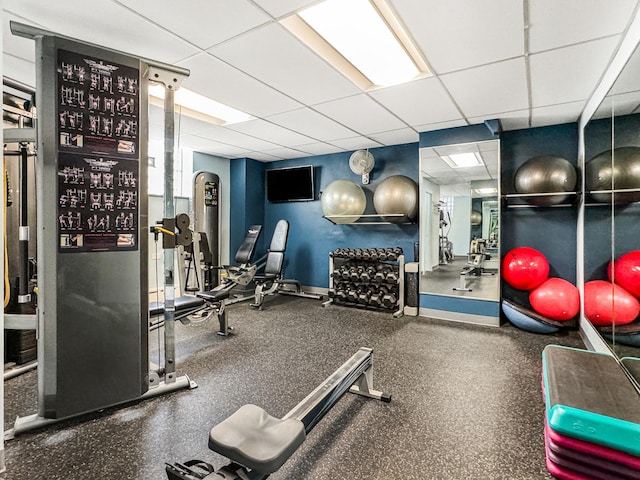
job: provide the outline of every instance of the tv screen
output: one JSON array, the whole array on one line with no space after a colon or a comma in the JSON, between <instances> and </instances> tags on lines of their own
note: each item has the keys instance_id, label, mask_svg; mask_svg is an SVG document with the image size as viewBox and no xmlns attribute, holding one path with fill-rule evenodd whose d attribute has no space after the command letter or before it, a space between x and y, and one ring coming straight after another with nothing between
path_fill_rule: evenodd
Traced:
<instances>
[{"instance_id":1,"label":"tv screen","mask_svg":"<svg viewBox=\"0 0 640 480\"><path fill-rule=\"evenodd\" d=\"M274 203L301 201L311 201L315 199L314 194L314 183L313 166L307 165L305 166L266 170L266 188L268 201Z\"/></svg>"}]
</instances>

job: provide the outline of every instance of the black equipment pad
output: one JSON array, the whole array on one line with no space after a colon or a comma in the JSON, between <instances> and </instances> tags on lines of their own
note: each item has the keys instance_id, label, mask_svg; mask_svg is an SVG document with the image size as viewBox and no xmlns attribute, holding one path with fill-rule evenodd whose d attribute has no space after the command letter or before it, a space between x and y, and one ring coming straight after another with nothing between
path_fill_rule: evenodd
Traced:
<instances>
[{"instance_id":1,"label":"black equipment pad","mask_svg":"<svg viewBox=\"0 0 640 480\"><path fill-rule=\"evenodd\" d=\"M235 257L235 262L241 264L249 263L253 254L259 237L261 233L262 227L261 225L251 225L248 230L243 242L237 251Z\"/></svg>"},{"instance_id":2,"label":"black equipment pad","mask_svg":"<svg viewBox=\"0 0 640 480\"><path fill-rule=\"evenodd\" d=\"M205 301L201 298L196 297L192 296L184 296L175 298L174 303L176 313L185 310L194 309L204 305ZM164 314L164 302L151 302L149 310L150 316L156 316Z\"/></svg>"}]
</instances>

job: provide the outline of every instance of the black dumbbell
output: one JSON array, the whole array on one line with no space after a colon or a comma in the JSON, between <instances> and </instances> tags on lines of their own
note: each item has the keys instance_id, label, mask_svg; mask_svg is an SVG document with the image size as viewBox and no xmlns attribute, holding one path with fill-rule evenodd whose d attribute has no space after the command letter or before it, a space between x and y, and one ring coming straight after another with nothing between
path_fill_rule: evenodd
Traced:
<instances>
[{"instance_id":1,"label":"black dumbbell","mask_svg":"<svg viewBox=\"0 0 640 480\"><path fill-rule=\"evenodd\" d=\"M370 298L373 293L370 289L366 289L368 290L363 290L359 293L358 298L358 303L363 304L361 305L366 305L370 302Z\"/></svg>"},{"instance_id":2,"label":"black dumbbell","mask_svg":"<svg viewBox=\"0 0 640 480\"><path fill-rule=\"evenodd\" d=\"M397 301L397 297L394 291L385 287L381 287L380 292L382 306L386 308L392 308L396 305Z\"/></svg>"},{"instance_id":3,"label":"black dumbbell","mask_svg":"<svg viewBox=\"0 0 640 480\"><path fill-rule=\"evenodd\" d=\"M357 303L358 298L359 294L360 293L358 289L354 288L349 288L351 289L346 290L346 301L354 303Z\"/></svg>"},{"instance_id":4,"label":"black dumbbell","mask_svg":"<svg viewBox=\"0 0 640 480\"><path fill-rule=\"evenodd\" d=\"M399 272L394 269L390 269L392 270L387 271L385 275L385 280L388 282L392 283L396 283L398 280L398 273Z\"/></svg>"},{"instance_id":5,"label":"black dumbbell","mask_svg":"<svg viewBox=\"0 0 640 480\"><path fill-rule=\"evenodd\" d=\"M375 275L376 271L374 267L370 265L361 273L360 280L363 282L367 282L367 283L372 281Z\"/></svg>"}]
</instances>

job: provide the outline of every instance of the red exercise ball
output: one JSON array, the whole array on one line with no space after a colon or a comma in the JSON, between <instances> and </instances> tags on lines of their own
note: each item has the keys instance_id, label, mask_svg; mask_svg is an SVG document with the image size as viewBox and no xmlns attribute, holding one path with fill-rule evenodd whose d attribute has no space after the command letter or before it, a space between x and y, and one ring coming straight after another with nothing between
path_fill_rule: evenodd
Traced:
<instances>
[{"instance_id":1,"label":"red exercise ball","mask_svg":"<svg viewBox=\"0 0 640 480\"><path fill-rule=\"evenodd\" d=\"M507 253L503 259L502 264L502 278L511 286L520 290L531 290L542 284L548 277L550 269L549 263L544 255L536 249L529 247L516 247Z\"/></svg>"},{"instance_id":2,"label":"red exercise ball","mask_svg":"<svg viewBox=\"0 0 640 480\"><path fill-rule=\"evenodd\" d=\"M580 309L580 296L577 287L568 281L561 278L549 278L536 288L529 295L529 300L534 310L541 315L553 320L562 321L570 320L577 315Z\"/></svg>"},{"instance_id":3,"label":"red exercise ball","mask_svg":"<svg viewBox=\"0 0 640 480\"><path fill-rule=\"evenodd\" d=\"M602 280L594 280L584 284L584 315L592 324L600 326L621 325L632 322L640 313L640 302L623 288L613 283Z\"/></svg>"},{"instance_id":4,"label":"red exercise ball","mask_svg":"<svg viewBox=\"0 0 640 480\"><path fill-rule=\"evenodd\" d=\"M640 250L634 250L624 254L614 261L609 263L607 272L609 280L613 281L620 286L636 297L640 299ZM612 273L612 262L614 266Z\"/></svg>"}]
</instances>

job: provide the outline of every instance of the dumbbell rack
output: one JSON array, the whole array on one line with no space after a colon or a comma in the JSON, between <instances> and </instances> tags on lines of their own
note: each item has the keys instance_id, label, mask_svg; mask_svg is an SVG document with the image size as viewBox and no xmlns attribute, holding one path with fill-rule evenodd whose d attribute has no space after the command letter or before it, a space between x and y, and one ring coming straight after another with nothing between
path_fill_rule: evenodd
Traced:
<instances>
[{"instance_id":1,"label":"dumbbell rack","mask_svg":"<svg viewBox=\"0 0 640 480\"><path fill-rule=\"evenodd\" d=\"M394 248L338 249L329 253L329 300L322 305L327 306L332 304L387 311L394 310L393 317L403 316L405 288L404 290L405 265L403 253L401 247Z\"/></svg>"}]
</instances>

